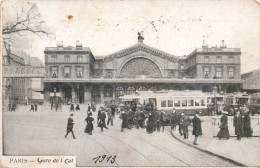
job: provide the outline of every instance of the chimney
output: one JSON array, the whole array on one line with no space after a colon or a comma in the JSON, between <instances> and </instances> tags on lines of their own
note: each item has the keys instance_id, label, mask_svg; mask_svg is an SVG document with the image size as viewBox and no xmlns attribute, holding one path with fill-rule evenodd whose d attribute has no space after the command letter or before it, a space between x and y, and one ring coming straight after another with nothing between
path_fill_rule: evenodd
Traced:
<instances>
[{"instance_id":1,"label":"chimney","mask_svg":"<svg viewBox=\"0 0 260 168\"><path fill-rule=\"evenodd\" d=\"M223 39L222 41L221 48L226 48L226 45Z\"/></svg>"},{"instance_id":2,"label":"chimney","mask_svg":"<svg viewBox=\"0 0 260 168\"><path fill-rule=\"evenodd\" d=\"M209 47L205 44L205 39L203 39L203 42L202 49L205 50Z\"/></svg>"}]
</instances>

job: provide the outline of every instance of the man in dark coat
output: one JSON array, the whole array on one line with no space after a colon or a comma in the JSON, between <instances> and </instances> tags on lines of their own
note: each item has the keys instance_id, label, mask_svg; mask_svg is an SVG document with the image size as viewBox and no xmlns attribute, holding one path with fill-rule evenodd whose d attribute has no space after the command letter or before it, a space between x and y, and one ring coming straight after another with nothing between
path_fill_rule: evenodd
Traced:
<instances>
[{"instance_id":1,"label":"man in dark coat","mask_svg":"<svg viewBox=\"0 0 260 168\"><path fill-rule=\"evenodd\" d=\"M34 113L34 107L32 103L31 105L31 109L28 111L33 111Z\"/></svg>"},{"instance_id":2,"label":"man in dark coat","mask_svg":"<svg viewBox=\"0 0 260 168\"><path fill-rule=\"evenodd\" d=\"M170 120L171 129L175 131L176 130L177 120L178 122L178 117L176 113L175 108L173 108Z\"/></svg>"},{"instance_id":3,"label":"man in dark coat","mask_svg":"<svg viewBox=\"0 0 260 168\"><path fill-rule=\"evenodd\" d=\"M195 136L193 144L195 145L199 145L197 143L198 136L201 135L202 135L201 120L199 118L199 112L196 112L196 113L193 119L192 120L193 126L193 130L192 134Z\"/></svg>"},{"instance_id":4,"label":"man in dark coat","mask_svg":"<svg viewBox=\"0 0 260 168\"><path fill-rule=\"evenodd\" d=\"M73 131L73 127L75 123L74 124L73 115L74 114L70 114L70 117L68 118L67 129L67 134L65 135L65 139L70 132L71 132L74 140L75 138L75 136Z\"/></svg>"},{"instance_id":5,"label":"man in dark coat","mask_svg":"<svg viewBox=\"0 0 260 168\"><path fill-rule=\"evenodd\" d=\"M184 113L182 113L181 116L180 123L181 123L184 136L184 139L188 139L188 126L190 125L191 121L191 119Z\"/></svg>"},{"instance_id":6,"label":"man in dark coat","mask_svg":"<svg viewBox=\"0 0 260 168\"><path fill-rule=\"evenodd\" d=\"M107 129L109 128L106 126L106 120L105 122L106 116L105 111L102 111L100 119L98 126L101 127L101 132L103 132L103 127Z\"/></svg>"},{"instance_id":7,"label":"man in dark coat","mask_svg":"<svg viewBox=\"0 0 260 168\"><path fill-rule=\"evenodd\" d=\"M151 113L149 113L147 124L146 131L147 129L147 133L153 133L153 118Z\"/></svg>"},{"instance_id":8,"label":"man in dark coat","mask_svg":"<svg viewBox=\"0 0 260 168\"><path fill-rule=\"evenodd\" d=\"M252 136L251 121L251 119L249 115L249 112L247 112L243 119L243 123L244 127L243 128L245 138L246 136L247 138Z\"/></svg>"},{"instance_id":9,"label":"man in dark coat","mask_svg":"<svg viewBox=\"0 0 260 168\"><path fill-rule=\"evenodd\" d=\"M234 117L233 121L233 125L235 128L235 135L237 135L237 140L241 140L241 136L243 135L243 123L242 114L241 116L240 111L237 111L235 116Z\"/></svg>"},{"instance_id":10,"label":"man in dark coat","mask_svg":"<svg viewBox=\"0 0 260 168\"><path fill-rule=\"evenodd\" d=\"M74 105L72 103L70 107L70 112L72 112L73 111L74 113Z\"/></svg>"},{"instance_id":11,"label":"man in dark coat","mask_svg":"<svg viewBox=\"0 0 260 168\"><path fill-rule=\"evenodd\" d=\"M89 104L88 105L88 110L89 112L91 108Z\"/></svg>"},{"instance_id":12,"label":"man in dark coat","mask_svg":"<svg viewBox=\"0 0 260 168\"><path fill-rule=\"evenodd\" d=\"M122 119L121 130L122 133L123 131L123 129L128 127L128 117L126 113L124 112L126 111L122 111L122 112L119 117L120 118Z\"/></svg>"},{"instance_id":13,"label":"man in dark coat","mask_svg":"<svg viewBox=\"0 0 260 168\"><path fill-rule=\"evenodd\" d=\"M103 108L104 107L100 107L98 111L97 118L97 123L98 125L100 118L101 120L101 116Z\"/></svg>"},{"instance_id":14,"label":"man in dark coat","mask_svg":"<svg viewBox=\"0 0 260 168\"><path fill-rule=\"evenodd\" d=\"M11 111L11 104L9 102L8 107L8 111Z\"/></svg>"},{"instance_id":15,"label":"man in dark coat","mask_svg":"<svg viewBox=\"0 0 260 168\"><path fill-rule=\"evenodd\" d=\"M35 112L37 112L37 104L34 105Z\"/></svg>"},{"instance_id":16,"label":"man in dark coat","mask_svg":"<svg viewBox=\"0 0 260 168\"><path fill-rule=\"evenodd\" d=\"M137 110L135 113L135 117L137 129L139 129L139 126L142 127L142 120L141 111L142 110L138 109Z\"/></svg>"}]
</instances>

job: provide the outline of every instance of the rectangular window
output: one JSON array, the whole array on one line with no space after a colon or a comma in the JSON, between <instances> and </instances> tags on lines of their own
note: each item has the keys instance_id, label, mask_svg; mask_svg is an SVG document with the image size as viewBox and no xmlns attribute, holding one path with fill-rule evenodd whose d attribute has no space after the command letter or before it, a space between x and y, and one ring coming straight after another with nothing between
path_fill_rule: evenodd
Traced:
<instances>
[{"instance_id":1,"label":"rectangular window","mask_svg":"<svg viewBox=\"0 0 260 168\"><path fill-rule=\"evenodd\" d=\"M229 57L229 63L234 63L234 57Z\"/></svg>"},{"instance_id":2,"label":"rectangular window","mask_svg":"<svg viewBox=\"0 0 260 168\"><path fill-rule=\"evenodd\" d=\"M166 107L166 100L161 100L161 107Z\"/></svg>"},{"instance_id":3,"label":"rectangular window","mask_svg":"<svg viewBox=\"0 0 260 168\"><path fill-rule=\"evenodd\" d=\"M64 77L70 77L71 75L71 67L64 67Z\"/></svg>"},{"instance_id":4,"label":"rectangular window","mask_svg":"<svg viewBox=\"0 0 260 168\"><path fill-rule=\"evenodd\" d=\"M57 78L58 74L58 67L51 67L51 75L53 78Z\"/></svg>"},{"instance_id":5,"label":"rectangular window","mask_svg":"<svg viewBox=\"0 0 260 168\"><path fill-rule=\"evenodd\" d=\"M77 67L77 72L76 70L77 76L78 77L83 77L83 67Z\"/></svg>"},{"instance_id":6,"label":"rectangular window","mask_svg":"<svg viewBox=\"0 0 260 168\"><path fill-rule=\"evenodd\" d=\"M222 68L216 68L216 77L221 78L222 76Z\"/></svg>"},{"instance_id":7,"label":"rectangular window","mask_svg":"<svg viewBox=\"0 0 260 168\"><path fill-rule=\"evenodd\" d=\"M195 102L195 106L200 106L200 102L199 99L196 99Z\"/></svg>"},{"instance_id":8,"label":"rectangular window","mask_svg":"<svg viewBox=\"0 0 260 168\"><path fill-rule=\"evenodd\" d=\"M187 100L182 100L182 107L186 107L187 105Z\"/></svg>"},{"instance_id":9,"label":"rectangular window","mask_svg":"<svg viewBox=\"0 0 260 168\"><path fill-rule=\"evenodd\" d=\"M209 63L209 57L207 56L208 57L204 57L204 63Z\"/></svg>"},{"instance_id":10,"label":"rectangular window","mask_svg":"<svg viewBox=\"0 0 260 168\"><path fill-rule=\"evenodd\" d=\"M70 62L70 56L65 56L65 62Z\"/></svg>"},{"instance_id":11,"label":"rectangular window","mask_svg":"<svg viewBox=\"0 0 260 168\"><path fill-rule=\"evenodd\" d=\"M77 56L77 62L82 62L82 56Z\"/></svg>"},{"instance_id":12,"label":"rectangular window","mask_svg":"<svg viewBox=\"0 0 260 168\"><path fill-rule=\"evenodd\" d=\"M234 68L229 68L228 71L228 76L232 78L234 77Z\"/></svg>"},{"instance_id":13,"label":"rectangular window","mask_svg":"<svg viewBox=\"0 0 260 168\"><path fill-rule=\"evenodd\" d=\"M180 107L180 100L176 99L178 100L174 100L174 106L176 107Z\"/></svg>"},{"instance_id":14,"label":"rectangular window","mask_svg":"<svg viewBox=\"0 0 260 168\"><path fill-rule=\"evenodd\" d=\"M188 106L194 106L194 100L192 99L188 99Z\"/></svg>"},{"instance_id":15,"label":"rectangular window","mask_svg":"<svg viewBox=\"0 0 260 168\"><path fill-rule=\"evenodd\" d=\"M168 107L173 107L173 100L168 100Z\"/></svg>"},{"instance_id":16,"label":"rectangular window","mask_svg":"<svg viewBox=\"0 0 260 168\"><path fill-rule=\"evenodd\" d=\"M204 70L203 74L204 72L204 77L207 78L208 78L210 74L209 73L209 67L206 67L202 70Z\"/></svg>"},{"instance_id":17,"label":"rectangular window","mask_svg":"<svg viewBox=\"0 0 260 168\"><path fill-rule=\"evenodd\" d=\"M216 61L217 63L221 63L221 58L222 57L218 56Z\"/></svg>"},{"instance_id":18,"label":"rectangular window","mask_svg":"<svg viewBox=\"0 0 260 168\"><path fill-rule=\"evenodd\" d=\"M52 56L52 62L56 62L57 60L57 56L53 55L55 56Z\"/></svg>"},{"instance_id":19,"label":"rectangular window","mask_svg":"<svg viewBox=\"0 0 260 168\"><path fill-rule=\"evenodd\" d=\"M203 99L201 99L201 106L205 106L205 100Z\"/></svg>"}]
</instances>

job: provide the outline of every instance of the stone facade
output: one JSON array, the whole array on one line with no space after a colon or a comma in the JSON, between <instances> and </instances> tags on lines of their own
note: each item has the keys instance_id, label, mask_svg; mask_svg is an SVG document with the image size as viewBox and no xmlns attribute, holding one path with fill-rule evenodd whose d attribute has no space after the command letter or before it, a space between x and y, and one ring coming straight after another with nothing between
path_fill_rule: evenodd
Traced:
<instances>
[{"instance_id":1,"label":"stone facade","mask_svg":"<svg viewBox=\"0 0 260 168\"><path fill-rule=\"evenodd\" d=\"M227 48L224 43L219 47L208 48L205 44L201 48L194 50L189 56L178 57L165 52L143 44L143 38L138 38L138 43L127 48L106 56L94 57L90 49L77 44L76 47L59 45L56 47L46 47L45 52L45 66L46 74L44 79L45 99L49 102L51 93L56 92L66 101L72 100L74 102L85 103L96 102L101 103L112 100L116 100L120 96L126 94L132 94L139 90L184 90L189 89L193 90L198 89L205 91L211 91L216 82L220 91L228 92L231 87L230 91L239 90L241 85L240 70L240 49ZM214 76L218 76L216 80L212 80Z\"/></svg>"},{"instance_id":2,"label":"stone facade","mask_svg":"<svg viewBox=\"0 0 260 168\"><path fill-rule=\"evenodd\" d=\"M259 69L246 73L242 74L241 76L243 83L243 88L245 91L252 92L259 92L260 90L260 69Z\"/></svg>"}]
</instances>

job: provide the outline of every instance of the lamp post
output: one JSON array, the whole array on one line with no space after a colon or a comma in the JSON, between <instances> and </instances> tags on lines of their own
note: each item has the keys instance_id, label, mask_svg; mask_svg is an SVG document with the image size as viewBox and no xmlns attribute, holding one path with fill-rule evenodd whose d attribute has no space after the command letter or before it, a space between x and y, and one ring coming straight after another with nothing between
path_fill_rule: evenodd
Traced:
<instances>
[{"instance_id":1,"label":"lamp post","mask_svg":"<svg viewBox=\"0 0 260 168\"><path fill-rule=\"evenodd\" d=\"M56 87L54 87L54 97L56 97Z\"/></svg>"},{"instance_id":2,"label":"lamp post","mask_svg":"<svg viewBox=\"0 0 260 168\"><path fill-rule=\"evenodd\" d=\"M214 91L214 115L216 115L217 107L217 102L216 97L217 89L216 85L217 79L216 74L213 78L215 85L213 89Z\"/></svg>"},{"instance_id":3,"label":"lamp post","mask_svg":"<svg viewBox=\"0 0 260 168\"><path fill-rule=\"evenodd\" d=\"M77 84L77 102L79 105L79 84Z\"/></svg>"}]
</instances>

